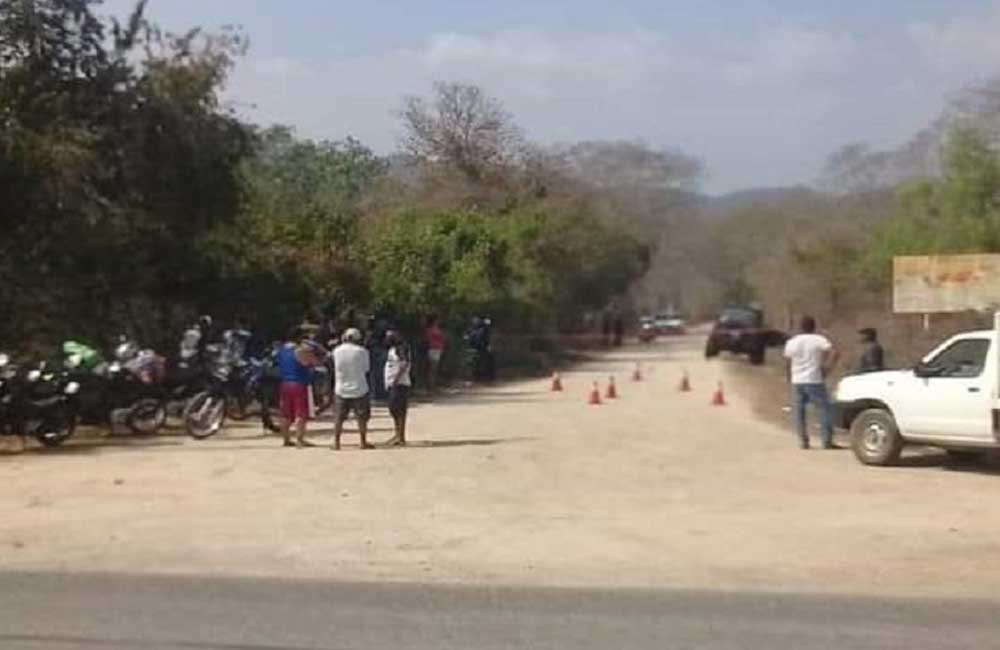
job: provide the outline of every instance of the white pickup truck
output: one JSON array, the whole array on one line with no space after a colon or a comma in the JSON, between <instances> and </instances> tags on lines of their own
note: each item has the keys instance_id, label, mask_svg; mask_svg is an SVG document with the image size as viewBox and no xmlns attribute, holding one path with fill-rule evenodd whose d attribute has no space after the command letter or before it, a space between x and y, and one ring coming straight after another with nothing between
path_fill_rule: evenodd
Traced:
<instances>
[{"instance_id":1,"label":"white pickup truck","mask_svg":"<svg viewBox=\"0 0 1000 650\"><path fill-rule=\"evenodd\" d=\"M857 458L863 463L871 465L888 465L897 460L904 445L908 443L941 447L956 456L967 456L1000 448L1000 364L997 359L1000 348L1000 314L994 329L959 334L947 340L931 352L913 369L877 372L846 377L839 382L835 395L838 424L850 431L852 448Z\"/></svg>"}]
</instances>

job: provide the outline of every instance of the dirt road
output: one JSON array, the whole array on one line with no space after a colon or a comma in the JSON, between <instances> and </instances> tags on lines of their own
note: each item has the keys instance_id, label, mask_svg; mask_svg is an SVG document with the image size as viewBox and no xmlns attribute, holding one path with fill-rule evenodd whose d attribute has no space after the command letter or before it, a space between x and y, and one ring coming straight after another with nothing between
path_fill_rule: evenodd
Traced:
<instances>
[{"instance_id":1,"label":"dirt road","mask_svg":"<svg viewBox=\"0 0 1000 650\"><path fill-rule=\"evenodd\" d=\"M110 446L72 448L59 452L0 457L0 570L112 571L202 575L281 576L345 580L614 587L623 586L903 595L995 597L1000 578L1000 477L988 468L946 468L934 457L893 469L870 469L858 465L848 451L799 451L790 432L755 418L742 398L754 376L724 361L707 363L700 359L700 341L692 337L650 347L632 347L564 375L566 393L550 394L547 381L522 382L420 406L412 414L414 446L404 450L357 451L352 437L345 452L282 449L253 430L235 431L203 444L175 437ZM590 383L615 374L622 399L599 407L583 405ZM731 405L723 408L709 406L711 389L725 379ZM633 383L628 375L638 358L647 364L646 382ZM676 388L684 368L690 370L695 393L682 395ZM376 420L376 438L390 437L388 420Z\"/></svg>"}]
</instances>

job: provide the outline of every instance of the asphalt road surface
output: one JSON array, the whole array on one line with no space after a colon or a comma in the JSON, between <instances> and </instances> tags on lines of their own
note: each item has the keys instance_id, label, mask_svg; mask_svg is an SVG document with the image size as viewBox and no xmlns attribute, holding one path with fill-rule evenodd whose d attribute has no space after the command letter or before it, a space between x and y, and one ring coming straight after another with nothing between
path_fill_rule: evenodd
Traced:
<instances>
[{"instance_id":1,"label":"asphalt road surface","mask_svg":"<svg viewBox=\"0 0 1000 650\"><path fill-rule=\"evenodd\" d=\"M977 601L920 601L733 593L651 591L511 589L399 585L369 585L277 580L37 574L4 574L0 576L0 648L7 650L231 650L408 649L415 650L547 648L582 650L643 649L690 649L711 650L755 648L790 650L880 648L944 650L951 648L1000 648L1000 604Z\"/></svg>"}]
</instances>

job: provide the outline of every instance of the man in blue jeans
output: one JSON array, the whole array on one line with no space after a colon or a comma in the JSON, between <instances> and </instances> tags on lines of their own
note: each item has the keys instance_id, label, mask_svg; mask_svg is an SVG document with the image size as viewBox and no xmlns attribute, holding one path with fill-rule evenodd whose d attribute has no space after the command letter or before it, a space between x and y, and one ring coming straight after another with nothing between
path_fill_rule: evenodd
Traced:
<instances>
[{"instance_id":1,"label":"man in blue jeans","mask_svg":"<svg viewBox=\"0 0 1000 650\"><path fill-rule=\"evenodd\" d=\"M810 403L814 404L819 412L822 440L824 449L837 449L833 442L833 417L832 408L825 382L826 375L835 365L840 356L828 338L816 332L816 320L808 315L801 320L801 333L791 338L785 346L784 355L786 359L787 377L792 386L793 413L802 450L810 448L806 416L806 409Z\"/></svg>"}]
</instances>

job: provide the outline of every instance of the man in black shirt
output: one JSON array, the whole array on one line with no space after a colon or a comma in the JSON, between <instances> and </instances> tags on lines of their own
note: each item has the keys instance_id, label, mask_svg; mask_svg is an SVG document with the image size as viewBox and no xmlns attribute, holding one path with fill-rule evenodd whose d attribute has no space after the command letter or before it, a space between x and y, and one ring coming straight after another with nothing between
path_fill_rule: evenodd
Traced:
<instances>
[{"instance_id":1,"label":"man in black shirt","mask_svg":"<svg viewBox=\"0 0 1000 650\"><path fill-rule=\"evenodd\" d=\"M882 346L878 341L878 336L877 331L873 328L865 328L859 331L862 338L861 342L865 347L856 371L860 374L880 371L884 370L884 350Z\"/></svg>"}]
</instances>

